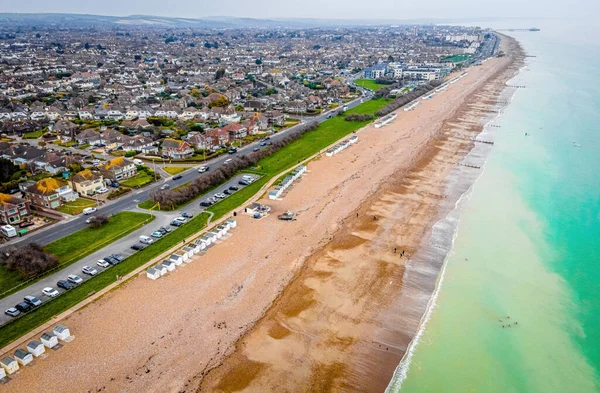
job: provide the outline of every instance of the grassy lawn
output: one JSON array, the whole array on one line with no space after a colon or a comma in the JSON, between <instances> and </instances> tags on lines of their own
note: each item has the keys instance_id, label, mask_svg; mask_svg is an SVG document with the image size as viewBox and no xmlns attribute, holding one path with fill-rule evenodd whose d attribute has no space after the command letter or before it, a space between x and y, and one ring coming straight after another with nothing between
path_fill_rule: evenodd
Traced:
<instances>
[{"instance_id":1,"label":"grassy lawn","mask_svg":"<svg viewBox=\"0 0 600 393\"><path fill-rule=\"evenodd\" d=\"M23 135L23 139L36 139L42 136L42 130L39 130L37 131L25 133Z\"/></svg>"},{"instance_id":2,"label":"grassy lawn","mask_svg":"<svg viewBox=\"0 0 600 393\"><path fill-rule=\"evenodd\" d=\"M138 188L150 183L154 181L154 177L147 173L148 172L139 171L135 176L126 180L120 182L120 184L132 188Z\"/></svg>"},{"instance_id":3,"label":"grassy lawn","mask_svg":"<svg viewBox=\"0 0 600 393\"><path fill-rule=\"evenodd\" d=\"M189 167L171 166L167 166L163 168L165 172L170 173L168 174L175 175L187 170L191 168Z\"/></svg>"},{"instance_id":4,"label":"grassy lawn","mask_svg":"<svg viewBox=\"0 0 600 393\"><path fill-rule=\"evenodd\" d=\"M193 236L206 226L209 214L203 214L195 217L186 224L160 240L126 259L122 263L112 267L92 279L87 281L52 301L44 304L37 308L35 312L30 312L19 318L13 320L0 328L0 347L5 346L48 320L82 301L92 294L115 282L116 275L124 276L167 250L180 243L184 239Z\"/></svg>"},{"instance_id":5,"label":"grassy lawn","mask_svg":"<svg viewBox=\"0 0 600 393\"><path fill-rule=\"evenodd\" d=\"M461 62L466 60L471 56L467 54L461 54L457 55L447 56L442 59L442 62L452 62L456 63Z\"/></svg>"},{"instance_id":6,"label":"grassy lawn","mask_svg":"<svg viewBox=\"0 0 600 393\"><path fill-rule=\"evenodd\" d=\"M58 257L61 265L67 265L80 259L102 248L120 238L134 231L156 218L148 214L133 212L121 212L109 218L109 222L105 225L96 229L90 227L85 228L66 237L51 243L45 246L44 250Z\"/></svg>"},{"instance_id":7,"label":"grassy lawn","mask_svg":"<svg viewBox=\"0 0 600 393\"><path fill-rule=\"evenodd\" d=\"M96 207L96 202L94 201L82 198L78 198L76 201L70 202L64 204L57 210L63 213L74 215L80 214L85 208L92 207Z\"/></svg>"},{"instance_id":8,"label":"grassy lawn","mask_svg":"<svg viewBox=\"0 0 600 393\"><path fill-rule=\"evenodd\" d=\"M54 300L21 317L16 319L0 328L0 347L4 346L88 297L88 296L114 282L116 275L123 276L148 262L148 261L201 231L207 224L208 214L202 214L195 217L185 225L139 252L128 258L122 263L97 276ZM298 163L323 149L329 145L366 125L369 122L347 122L341 117L337 116L322 123L316 130L305 133L300 139L291 143L272 155L258 162L258 169L265 175L260 179L236 193L207 209L207 211L214 213L212 220L217 220L245 202L273 177L283 171L293 169ZM365 102L345 113L372 113L389 103L385 99ZM59 255L64 259L72 260L71 252L78 252L76 247L62 245L64 239L51 244ZM88 239L97 237L98 232L75 236L78 247L87 246ZM138 214L143 217L141 221L149 215L126 212L121 214ZM131 220L128 220L127 228L131 226ZM97 249L101 248L102 244L97 244ZM96 250L87 250L89 254Z\"/></svg>"},{"instance_id":9,"label":"grassy lawn","mask_svg":"<svg viewBox=\"0 0 600 393\"><path fill-rule=\"evenodd\" d=\"M389 85L375 83L377 82L376 81L371 79L357 79L354 81L358 86L375 91L387 86Z\"/></svg>"}]
</instances>

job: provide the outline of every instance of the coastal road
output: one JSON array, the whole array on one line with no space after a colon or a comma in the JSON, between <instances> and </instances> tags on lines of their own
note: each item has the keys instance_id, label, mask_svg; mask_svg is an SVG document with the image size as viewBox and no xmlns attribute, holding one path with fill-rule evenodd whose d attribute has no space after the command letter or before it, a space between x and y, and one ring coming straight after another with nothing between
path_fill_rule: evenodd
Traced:
<instances>
[{"instance_id":1,"label":"coastal road","mask_svg":"<svg viewBox=\"0 0 600 393\"><path fill-rule=\"evenodd\" d=\"M66 280L68 275L74 274L86 280L91 277L82 273L82 268L87 265L95 268L100 272L109 268L103 268L97 265L97 261L112 254L120 254L127 258L136 252L129 247L139 242L139 237L143 235L148 236L161 227L169 227L175 232L178 228L169 225L173 219L181 216L184 211L196 216L205 210L196 201L177 211L169 212L154 211L156 217L154 221L131 233L111 243L105 247L50 275L0 300L0 326L14 318L4 314L5 310L23 301L24 296L30 295L38 297L43 303L52 299L42 294L42 290L46 287L51 287L58 290L62 294L65 290L58 288L56 284L58 280ZM226 189L235 185L241 189L246 186L237 183L243 178L241 174L232 178L224 184L199 198L198 201L217 193L221 193ZM259 175L252 175L256 181ZM147 210L137 209L142 213Z\"/></svg>"},{"instance_id":2,"label":"coastal road","mask_svg":"<svg viewBox=\"0 0 600 393\"><path fill-rule=\"evenodd\" d=\"M201 175L197 170L197 166L202 165L210 166L211 171L223 165L225 161L232 156L225 154L199 164L193 168L181 173L182 178L174 181L170 178L162 179L158 182L127 194L98 208L97 214L112 215L122 211L135 211L139 202L149 199L152 193L158 191L163 184L167 182L174 188L194 180ZM88 217L79 215L55 224L20 238L15 238L4 244L0 251L8 245L16 244L20 242L35 243L45 245L75 232L86 227L85 221ZM373 93L365 89L359 88L363 96L345 104L350 109L371 98ZM238 149L237 155L250 154L254 148L259 147L259 140ZM285 138L286 133L298 128L300 124L270 136L272 142ZM331 116L336 115L333 110L310 119L321 123Z\"/></svg>"}]
</instances>

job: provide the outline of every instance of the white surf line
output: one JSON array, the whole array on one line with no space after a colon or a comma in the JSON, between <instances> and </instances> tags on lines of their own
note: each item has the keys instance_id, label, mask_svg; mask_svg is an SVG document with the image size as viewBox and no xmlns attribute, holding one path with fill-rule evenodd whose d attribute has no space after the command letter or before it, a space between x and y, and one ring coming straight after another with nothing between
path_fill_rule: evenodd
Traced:
<instances>
[{"instance_id":1,"label":"white surf line","mask_svg":"<svg viewBox=\"0 0 600 393\"><path fill-rule=\"evenodd\" d=\"M408 373L414 352L425 330L427 323L430 319L435 306L443 282L448 261L454 248L454 244L458 234L458 228L460 224L460 213L459 213L454 231L450 248L445 258L433 293L427 305L426 310L419 323L419 329L411 341L405 353L395 371L384 393L394 393L399 392ZM460 204L464 201L468 201L475 185L484 172L487 161L486 157L480 174L469 188L456 202L454 208L446 216L435 223L432 228L432 234L437 225L446 220L459 209ZM503 113L498 113L495 117L484 125L482 131L491 124L495 122ZM513 92L504 108L508 107L512 101L518 89L515 88ZM517 77L522 71L523 66L513 77L507 80L506 84ZM505 89L509 89L512 87L506 86Z\"/></svg>"}]
</instances>

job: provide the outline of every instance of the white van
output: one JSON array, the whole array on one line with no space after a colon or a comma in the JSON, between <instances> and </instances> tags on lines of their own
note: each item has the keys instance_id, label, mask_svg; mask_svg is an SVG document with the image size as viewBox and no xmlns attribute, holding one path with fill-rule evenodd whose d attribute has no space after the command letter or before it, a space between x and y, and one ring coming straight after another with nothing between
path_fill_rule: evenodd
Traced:
<instances>
[{"instance_id":1,"label":"white van","mask_svg":"<svg viewBox=\"0 0 600 393\"><path fill-rule=\"evenodd\" d=\"M88 208L83 209L83 213L84 215L88 215L93 213L97 211L97 209L92 207Z\"/></svg>"},{"instance_id":2,"label":"white van","mask_svg":"<svg viewBox=\"0 0 600 393\"><path fill-rule=\"evenodd\" d=\"M9 238L17 236L17 232L15 228L13 226L9 225L5 225L0 227L0 231L5 237Z\"/></svg>"},{"instance_id":3,"label":"white van","mask_svg":"<svg viewBox=\"0 0 600 393\"><path fill-rule=\"evenodd\" d=\"M143 164L142 160L138 159L133 159L134 164L139 165L143 165Z\"/></svg>"},{"instance_id":4,"label":"white van","mask_svg":"<svg viewBox=\"0 0 600 393\"><path fill-rule=\"evenodd\" d=\"M153 239L150 237L143 235L139 237L139 241L142 243L146 244L150 244L153 243Z\"/></svg>"}]
</instances>

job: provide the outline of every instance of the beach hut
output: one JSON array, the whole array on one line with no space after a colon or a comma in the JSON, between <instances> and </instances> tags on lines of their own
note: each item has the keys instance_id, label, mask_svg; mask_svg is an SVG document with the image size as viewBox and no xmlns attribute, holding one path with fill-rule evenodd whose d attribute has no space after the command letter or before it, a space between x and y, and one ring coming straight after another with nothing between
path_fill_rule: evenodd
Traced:
<instances>
[{"instance_id":1,"label":"beach hut","mask_svg":"<svg viewBox=\"0 0 600 393\"><path fill-rule=\"evenodd\" d=\"M230 228L236 228L237 224L236 220L232 219L228 219L227 222L230 226Z\"/></svg>"},{"instance_id":2,"label":"beach hut","mask_svg":"<svg viewBox=\"0 0 600 393\"><path fill-rule=\"evenodd\" d=\"M217 226L217 230L221 232L222 232L223 235L227 234L228 230L228 227L226 225L220 224L222 225Z\"/></svg>"},{"instance_id":3,"label":"beach hut","mask_svg":"<svg viewBox=\"0 0 600 393\"><path fill-rule=\"evenodd\" d=\"M215 243L217 241L218 237L218 235L214 232L209 232L205 235L207 236L211 239L211 243Z\"/></svg>"},{"instance_id":4,"label":"beach hut","mask_svg":"<svg viewBox=\"0 0 600 393\"><path fill-rule=\"evenodd\" d=\"M176 268L176 264L175 266L174 262L167 260L163 260L161 264L166 268L168 272L174 271Z\"/></svg>"},{"instance_id":5,"label":"beach hut","mask_svg":"<svg viewBox=\"0 0 600 393\"><path fill-rule=\"evenodd\" d=\"M184 260L185 260L185 256L187 256L187 258L191 258L195 254L193 248L188 246L184 246L182 250L181 252L182 252L184 256Z\"/></svg>"},{"instance_id":6,"label":"beach hut","mask_svg":"<svg viewBox=\"0 0 600 393\"><path fill-rule=\"evenodd\" d=\"M194 241L194 242L196 246L199 250L198 252L205 250L207 246L207 242L205 242L202 238Z\"/></svg>"},{"instance_id":7,"label":"beach hut","mask_svg":"<svg viewBox=\"0 0 600 393\"><path fill-rule=\"evenodd\" d=\"M161 273L155 269L153 268L148 268L146 273L147 277L153 280L155 280L161 277Z\"/></svg>"},{"instance_id":8,"label":"beach hut","mask_svg":"<svg viewBox=\"0 0 600 393\"><path fill-rule=\"evenodd\" d=\"M12 374L19 370L19 366L16 360L10 356L7 356L0 361L0 365L8 375Z\"/></svg>"},{"instance_id":9,"label":"beach hut","mask_svg":"<svg viewBox=\"0 0 600 393\"><path fill-rule=\"evenodd\" d=\"M56 335L52 333L46 332L44 333L43 333L41 337L41 341L46 347L51 349L51 348L55 347L58 343L58 339Z\"/></svg>"},{"instance_id":10,"label":"beach hut","mask_svg":"<svg viewBox=\"0 0 600 393\"><path fill-rule=\"evenodd\" d=\"M188 247L192 248L194 254L198 254L201 250L199 245L195 242L188 244Z\"/></svg>"},{"instance_id":11,"label":"beach hut","mask_svg":"<svg viewBox=\"0 0 600 393\"><path fill-rule=\"evenodd\" d=\"M31 340L27 345L27 351L33 355L34 357L38 357L42 355L45 351L45 349L44 345L41 341L37 340Z\"/></svg>"},{"instance_id":12,"label":"beach hut","mask_svg":"<svg viewBox=\"0 0 600 393\"><path fill-rule=\"evenodd\" d=\"M6 372L4 368L0 367L0 381L6 377Z\"/></svg>"},{"instance_id":13,"label":"beach hut","mask_svg":"<svg viewBox=\"0 0 600 393\"><path fill-rule=\"evenodd\" d=\"M178 266L179 266L183 263L183 259L182 256L176 254L172 254L169 258L169 260L173 262Z\"/></svg>"},{"instance_id":14,"label":"beach hut","mask_svg":"<svg viewBox=\"0 0 600 393\"><path fill-rule=\"evenodd\" d=\"M71 336L71 334L69 328L63 325L59 324L58 326L57 324L53 330L54 334L58 337L58 339L65 341L67 338Z\"/></svg>"},{"instance_id":15,"label":"beach hut","mask_svg":"<svg viewBox=\"0 0 600 393\"><path fill-rule=\"evenodd\" d=\"M209 236L205 235L203 235L200 239L206 246L207 247L211 245L212 243L211 238Z\"/></svg>"},{"instance_id":16,"label":"beach hut","mask_svg":"<svg viewBox=\"0 0 600 393\"><path fill-rule=\"evenodd\" d=\"M21 366L25 366L33 361L33 357L32 354L20 348L14 352L14 356L17 361Z\"/></svg>"},{"instance_id":17,"label":"beach hut","mask_svg":"<svg viewBox=\"0 0 600 393\"><path fill-rule=\"evenodd\" d=\"M229 222L226 221L221 224L221 226L222 226L227 230L225 231L229 231L231 228L231 226Z\"/></svg>"},{"instance_id":18,"label":"beach hut","mask_svg":"<svg viewBox=\"0 0 600 393\"><path fill-rule=\"evenodd\" d=\"M165 267L160 263L156 265L155 265L154 269L159 272L161 276L166 275L168 272L167 268Z\"/></svg>"}]
</instances>

